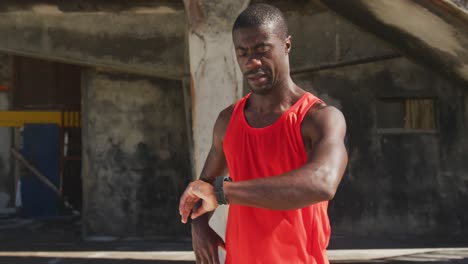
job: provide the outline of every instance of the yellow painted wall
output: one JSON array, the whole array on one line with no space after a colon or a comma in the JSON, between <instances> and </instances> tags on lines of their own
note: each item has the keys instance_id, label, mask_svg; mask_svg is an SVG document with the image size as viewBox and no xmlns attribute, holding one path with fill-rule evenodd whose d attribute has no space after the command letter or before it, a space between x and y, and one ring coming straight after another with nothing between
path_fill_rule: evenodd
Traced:
<instances>
[{"instance_id":1,"label":"yellow painted wall","mask_svg":"<svg viewBox=\"0 0 468 264\"><path fill-rule=\"evenodd\" d=\"M52 123L67 127L79 127L81 122L80 121L80 112L70 112L50 111L0 111L0 127L20 127L26 124L39 124ZM62 123L62 114L64 115L63 124Z\"/></svg>"}]
</instances>

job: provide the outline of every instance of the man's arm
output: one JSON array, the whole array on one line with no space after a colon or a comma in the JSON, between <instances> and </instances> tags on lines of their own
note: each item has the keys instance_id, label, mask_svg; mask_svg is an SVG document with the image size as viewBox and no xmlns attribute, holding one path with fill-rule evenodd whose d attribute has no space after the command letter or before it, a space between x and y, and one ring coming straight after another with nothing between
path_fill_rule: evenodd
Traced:
<instances>
[{"instance_id":1,"label":"man's arm","mask_svg":"<svg viewBox=\"0 0 468 264\"><path fill-rule=\"evenodd\" d=\"M179 207L179 211L182 216L182 222L186 223L191 210L197 204L201 197L193 194L193 192L201 192L203 193L212 191L213 187L212 183L213 183L216 177L224 175L227 173L227 164L223 148L223 142L225 133L233 110L233 106L230 106L222 111L219 115L215 123L213 131L213 138L212 145L206 160L199 179L190 183L181 197ZM202 206L210 208L214 205L208 205L204 202ZM217 207L217 202L215 206Z\"/></svg>"},{"instance_id":2,"label":"man's arm","mask_svg":"<svg viewBox=\"0 0 468 264\"><path fill-rule=\"evenodd\" d=\"M238 182L224 182L224 189L225 195L229 203L277 210L287 210L301 208L314 203L329 200L333 198L344 173L348 158L344 143L346 128L345 120L341 112L333 107L324 107L309 114L303 124L304 137L310 139L312 144L308 156L308 162L303 166L295 170L277 176Z\"/></svg>"},{"instance_id":3,"label":"man's arm","mask_svg":"<svg viewBox=\"0 0 468 264\"><path fill-rule=\"evenodd\" d=\"M180 199L179 210L182 216L182 222L186 223L191 210L199 201L199 197L193 195L194 190L212 191L212 183L217 176L225 175L227 167L223 149L223 139L232 111L232 106L220 113L214 127L213 136L213 142L199 180L193 181L186 189ZM221 238L212 230L208 223L212 215L212 211L192 221L192 243L197 263L219 263L218 252L218 246L224 247L224 243ZM207 207L207 203L203 203L202 207ZM181 212L185 212L184 216Z\"/></svg>"},{"instance_id":4,"label":"man's arm","mask_svg":"<svg viewBox=\"0 0 468 264\"><path fill-rule=\"evenodd\" d=\"M226 131L230 118L232 110L232 107L229 107L221 112L216 120L215 125L213 131L213 139L211 148L206 160L202 171L199 179L207 182L213 183L216 177L227 174L227 165L224 153L223 146L224 135Z\"/></svg>"}]
</instances>

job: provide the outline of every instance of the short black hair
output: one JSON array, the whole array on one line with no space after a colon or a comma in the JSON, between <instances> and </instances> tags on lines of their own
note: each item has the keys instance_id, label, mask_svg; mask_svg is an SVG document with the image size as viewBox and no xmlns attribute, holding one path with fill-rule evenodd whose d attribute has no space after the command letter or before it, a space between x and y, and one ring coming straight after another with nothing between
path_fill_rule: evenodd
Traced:
<instances>
[{"instance_id":1,"label":"short black hair","mask_svg":"<svg viewBox=\"0 0 468 264\"><path fill-rule=\"evenodd\" d=\"M256 27L273 24L275 25L275 32L280 38L284 38L288 37L288 29L287 25L286 20L282 12L277 8L273 6L266 4L253 4L246 8L237 18L234 23L233 28L233 32L237 29L243 28Z\"/></svg>"}]
</instances>

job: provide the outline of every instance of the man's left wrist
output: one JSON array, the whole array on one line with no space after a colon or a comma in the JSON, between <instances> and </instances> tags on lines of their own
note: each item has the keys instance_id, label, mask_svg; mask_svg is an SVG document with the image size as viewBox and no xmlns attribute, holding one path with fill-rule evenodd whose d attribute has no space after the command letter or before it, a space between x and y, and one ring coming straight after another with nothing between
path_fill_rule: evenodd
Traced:
<instances>
[{"instance_id":1,"label":"man's left wrist","mask_svg":"<svg viewBox=\"0 0 468 264\"><path fill-rule=\"evenodd\" d=\"M230 177L226 176L220 176L216 178L214 184L214 189L216 198L219 205L225 204L229 204L229 202L226 196L225 191L225 183L233 182L232 181L232 179Z\"/></svg>"}]
</instances>

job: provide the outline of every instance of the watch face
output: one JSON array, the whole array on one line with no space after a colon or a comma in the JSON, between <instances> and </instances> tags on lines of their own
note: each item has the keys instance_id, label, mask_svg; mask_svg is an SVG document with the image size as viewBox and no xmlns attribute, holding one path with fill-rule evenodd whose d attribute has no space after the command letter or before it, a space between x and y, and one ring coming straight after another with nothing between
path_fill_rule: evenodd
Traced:
<instances>
[{"instance_id":1,"label":"watch face","mask_svg":"<svg viewBox=\"0 0 468 264\"><path fill-rule=\"evenodd\" d=\"M232 182L232 178L231 178L228 176L224 176L224 181Z\"/></svg>"}]
</instances>

